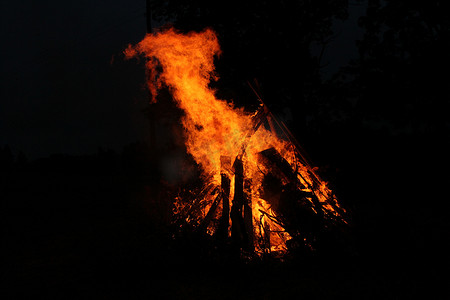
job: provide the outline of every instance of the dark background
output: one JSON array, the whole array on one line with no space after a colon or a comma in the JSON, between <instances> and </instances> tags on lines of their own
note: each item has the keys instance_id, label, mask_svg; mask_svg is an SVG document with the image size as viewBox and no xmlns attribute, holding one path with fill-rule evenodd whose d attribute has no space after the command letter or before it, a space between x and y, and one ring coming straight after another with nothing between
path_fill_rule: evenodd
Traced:
<instances>
[{"instance_id":1,"label":"dark background","mask_svg":"<svg viewBox=\"0 0 450 300\"><path fill-rule=\"evenodd\" d=\"M444 254L448 230L446 203L448 199L449 107L448 73L449 69L450 32L447 1L436 1L418 5L411 1L215 1L152 1L149 11L145 1L51 1L1 1L1 12L0 192L2 229L2 292L18 297L23 294L62 297L158 296L168 298L301 298L387 298L410 297L419 293L430 296L440 293L445 286ZM146 33L150 13L152 29L170 24L182 31L199 30L209 26L217 32L223 53L216 65L220 80L212 84L222 99L232 100L239 106L255 109L257 102L247 82L257 85L266 103L277 117L286 122L351 215L351 244L345 249L330 249L299 257L291 257L284 263L269 260L245 264L213 251L215 245L189 240L173 241L169 224L170 200L166 191L188 180L181 168L186 158L174 125L179 116L169 103L149 104L143 61L125 61L122 54L127 45L139 42Z\"/></svg>"}]
</instances>

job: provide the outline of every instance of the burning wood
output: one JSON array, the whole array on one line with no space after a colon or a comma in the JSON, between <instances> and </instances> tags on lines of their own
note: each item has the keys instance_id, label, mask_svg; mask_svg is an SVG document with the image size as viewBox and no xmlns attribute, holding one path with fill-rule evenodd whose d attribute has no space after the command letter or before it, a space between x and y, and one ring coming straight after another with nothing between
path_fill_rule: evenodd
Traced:
<instances>
[{"instance_id":1,"label":"burning wood","mask_svg":"<svg viewBox=\"0 0 450 300\"><path fill-rule=\"evenodd\" d=\"M223 200L223 206L221 220L220 229L220 233L224 239L228 236L229 219L230 213L229 197L230 193L230 183L231 183L230 179L231 171L230 173L231 165L231 161L230 157L225 156L221 156L221 189Z\"/></svg>"},{"instance_id":2,"label":"burning wood","mask_svg":"<svg viewBox=\"0 0 450 300\"><path fill-rule=\"evenodd\" d=\"M263 103L255 114L246 113L229 102L216 98L213 90L209 88L210 79L217 79L214 69L213 58L221 53L216 34L210 28L198 33L181 34L171 28L154 34L148 34L137 46L130 46L125 52L127 58L142 54L148 58L147 66L152 78L148 83L155 102L158 89L164 85L169 88L177 104L185 113L181 120L185 130L184 134L186 149L202 170L204 187L202 191L187 198L175 198L175 214L199 230L225 237L231 236L234 244L241 248L259 253L270 252L287 252L286 242L292 239L310 244L308 233L303 232L312 228L296 218L301 218L345 223L345 210L341 208L332 192L313 170L298 144L284 125L278 122ZM300 208L301 213L296 215L290 208ZM233 196L230 210L230 196Z\"/></svg>"}]
</instances>

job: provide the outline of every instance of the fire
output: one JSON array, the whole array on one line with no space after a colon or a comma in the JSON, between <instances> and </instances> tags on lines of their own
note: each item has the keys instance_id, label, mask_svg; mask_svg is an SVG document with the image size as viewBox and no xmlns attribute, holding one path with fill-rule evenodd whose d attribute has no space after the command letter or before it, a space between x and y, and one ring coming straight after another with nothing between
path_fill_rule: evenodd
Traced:
<instances>
[{"instance_id":1,"label":"fire","mask_svg":"<svg viewBox=\"0 0 450 300\"><path fill-rule=\"evenodd\" d=\"M143 54L147 59L147 67L150 73L148 85L153 97L152 101L156 101L157 91L164 85L169 88L177 104L185 113L181 121L185 130L184 135L187 150L202 169L205 185L204 191L197 196L193 195L192 203L196 201L201 204L202 218L213 218L215 214L209 212L218 207L225 211L231 207L231 222L237 222L233 218L233 207L237 208L234 213L251 223L250 240L257 251L287 251L286 242L293 237L286 231L277 213L277 200L269 201L262 194L265 175L273 171L261 153L279 157L282 162L287 162L294 177L280 177L281 184L285 186L295 180L295 189L312 195L308 199L316 213L321 209L324 215L330 217L338 217L345 212L338 204L331 191L302 157L298 150L291 141L280 138L263 124L271 114L263 104L257 112L250 114L236 107L230 102L216 98L215 91L209 87L210 81L219 79L215 73L214 58L221 54L218 38L213 30L207 29L199 33L193 32L182 34L173 29L169 29L148 35L139 44L126 48L125 53L127 58ZM235 204L237 188L245 190L244 211ZM223 190L224 176L230 180L226 196ZM237 175L236 162L242 162L243 175ZM176 208L180 213L186 207L177 200ZM226 219L226 230L231 236L231 229ZM324 204L319 208L312 198ZM208 225L208 232L213 234L215 229ZM220 204L219 195L223 200Z\"/></svg>"}]
</instances>

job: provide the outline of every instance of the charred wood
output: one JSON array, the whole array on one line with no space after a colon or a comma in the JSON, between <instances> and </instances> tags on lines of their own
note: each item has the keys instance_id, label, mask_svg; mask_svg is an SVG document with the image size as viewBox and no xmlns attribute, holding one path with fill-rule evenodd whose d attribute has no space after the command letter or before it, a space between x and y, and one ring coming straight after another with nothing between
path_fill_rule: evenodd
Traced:
<instances>
[{"instance_id":1,"label":"charred wood","mask_svg":"<svg viewBox=\"0 0 450 300\"><path fill-rule=\"evenodd\" d=\"M231 233L233 242L235 246L240 248L244 245L247 238L243 216L244 192L244 183L243 164L241 159L237 158L234 163L235 177L235 184L234 197L233 201L230 215L232 222L232 231Z\"/></svg>"},{"instance_id":2,"label":"charred wood","mask_svg":"<svg viewBox=\"0 0 450 300\"><path fill-rule=\"evenodd\" d=\"M286 179L286 180L296 182L297 178L289 163L280 155L276 149L272 147L263 151L259 153L259 158L264 165L270 166L269 169L271 170L272 174L278 177Z\"/></svg>"},{"instance_id":3,"label":"charred wood","mask_svg":"<svg viewBox=\"0 0 450 300\"><path fill-rule=\"evenodd\" d=\"M274 176L275 178L284 179L289 182L289 189L298 190L298 187L304 187L297 178L297 174L301 176L301 174L293 171L289 163L279 154L277 150L273 148L270 148L261 152L260 153L260 159L267 165L271 166L271 174L266 175L266 177ZM314 210L316 211L319 216L323 216L323 212L322 205L315 194L312 192L308 192L298 191L298 196L302 199L310 199L314 206ZM308 186L306 187L312 190L318 190L318 187L312 186ZM286 189L283 187L281 187L281 181L280 183L280 188ZM306 183L307 181L305 178L304 180ZM264 182L267 182L266 178Z\"/></svg>"},{"instance_id":4,"label":"charred wood","mask_svg":"<svg viewBox=\"0 0 450 300\"><path fill-rule=\"evenodd\" d=\"M245 245L248 251L253 251L254 247L253 236L254 236L253 227L252 203L251 192L251 180L245 178L244 183L244 218L245 228L247 235L247 241L246 245Z\"/></svg>"},{"instance_id":5,"label":"charred wood","mask_svg":"<svg viewBox=\"0 0 450 300\"><path fill-rule=\"evenodd\" d=\"M230 157L226 156L221 156L221 191L223 202L223 206L221 219L219 227L219 235L224 239L226 239L228 235L230 212L229 196L230 192L230 184L229 171L231 168L231 161Z\"/></svg>"},{"instance_id":6,"label":"charred wood","mask_svg":"<svg viewBox=\"0 0 450 300\"><path fill-rule=\"evenodd\" d=\"M208 226L214 215L216 211L217 207L220 202L221 198L222 200L222 195L220 192L215 199L208 212L206 216L202 221L198 229L199 232L204 232Z\"/></svg>"}]
</instances>

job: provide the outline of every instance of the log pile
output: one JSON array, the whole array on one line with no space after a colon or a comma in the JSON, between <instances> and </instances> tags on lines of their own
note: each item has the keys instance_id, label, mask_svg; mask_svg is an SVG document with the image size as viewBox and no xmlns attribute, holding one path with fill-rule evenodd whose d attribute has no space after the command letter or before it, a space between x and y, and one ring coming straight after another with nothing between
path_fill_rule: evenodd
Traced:
<instances>
[{"instance_id":1,"label":"log pile","mask_svg":"<svg viewBox=\"0 0 450 300\"><path fill-rule=\"evenodd\" d=\"M220 186L207 185L196 195L187 198L191 203L187 204L182 218L191 222L196 232L201 234L208 233L214 236L223 243L232 245L234 249L252 254L257 245L263 253L270 253L273 245L272 237L276 234L287 233L290 237L289 245L311 249L316 249L316 242L322 234L337 224L347 223L328 213L324 206L329 204L341 217L345 212L339 206L335 205L335 199L320 200L317 196L320 181L312 171L308 175L313 181L302 180L302 175L290 165L276 149L271 147L258 153L258 162L271 172L264 175L259 193L261 198L270 206L272 212L259 209L260 220L255 221L255 217L252 205L251 178L245 178L244 165L242 158L245 153L247 142L263 123L269 126L276 134L284 135L297 150L299 159L304 164L309 165L309 161L303 150L295 146L297 143L290 132L276 120L263 104L254 118L254 124L252 131L248 132L242 144L241 151L234 159L228 156L221 156L220 161L221 165ZM273 230L263 218L277 225L278 230Z\"/></svg>"}]
</instances>

